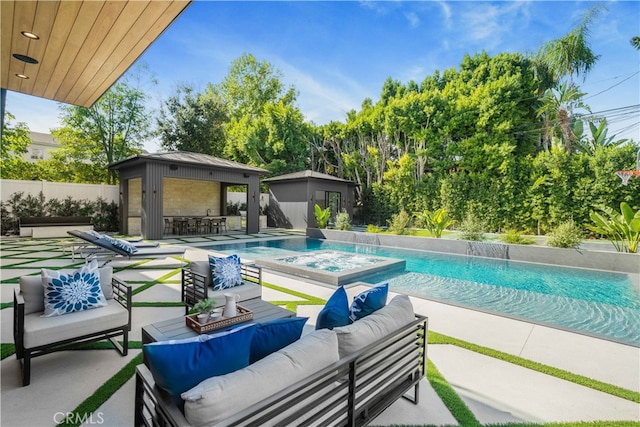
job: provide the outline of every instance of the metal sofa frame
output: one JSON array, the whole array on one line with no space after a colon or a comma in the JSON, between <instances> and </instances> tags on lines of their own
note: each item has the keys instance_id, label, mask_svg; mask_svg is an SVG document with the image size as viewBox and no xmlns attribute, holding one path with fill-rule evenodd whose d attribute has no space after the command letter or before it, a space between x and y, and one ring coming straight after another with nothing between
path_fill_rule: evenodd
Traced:
<instances>
[{"instance_id":1,"label":"metal sofa frame","mask_svg":"<svg viewBox=\"0 0 640 427\"><path fill-rule=\"evenodd\" d=\"M353 354L344 358L322 370L258 403L217 425L222 426L259 426L286 412L286 419L278 421L277 425L308 425L319 424L325 426L366 426L401 396L417 404L419 399L419 384L426 374L428 319L422 316L416 316L416 320ZM135 415L135 426L187 426L191 425L166 391L156 386L149 370L145 365L138 365L136 376Z\"/></svg>"},{"instance_id":2,"label":"metal sofa frame","mask_svg":"<svg viewBox=\"0 0 640 427\"><path fill-rule=\"evenodd\" d=\"M108 339L119 353L123 356L128 355L128 333L131 329L132 291L132 287L113 276L112 281L114 300L124 307L128 312L128 322L122 326L44 345L31 348L24 348L24 322L25 318L24 309L25 302L19 288L14 289L14 307L13 332L16 351L16 357L20 360L21 364L23 386L30 385L31 363L32 358L58 351L70 350L85 344ZM123 335L123 345L119 344L114 338Z\"/></svg>"},{"instance_id":3,"label":"metal sofa frame","mask_svg":"<svg viewBox=\"0 0 640 427\"><path fill-rule=\"evenodd\" d=\"M182 268L181 295L182 301L185 305L185 315L189 314L189 310L198 302L208 298L209 292L208 288L211 287L206 285L208 277L192 270L189 268ZM262 267L254 264L247 264L241 263L241 276L244 284L251 283L262 286Z\"/></svg>"}]
</instances>

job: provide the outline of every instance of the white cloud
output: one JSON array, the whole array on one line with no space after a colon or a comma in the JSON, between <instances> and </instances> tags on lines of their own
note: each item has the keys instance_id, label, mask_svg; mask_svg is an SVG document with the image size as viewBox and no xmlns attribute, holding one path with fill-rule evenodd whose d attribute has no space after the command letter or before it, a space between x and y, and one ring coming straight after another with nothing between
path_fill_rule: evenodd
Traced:
<instances>
[{"instance_id":1,"label":"white cloud","mask_svg":"<svg viewBox=\"0 0 640 427\"><path fill-rule=\"evenodd\" d=\"M416 13L414 12L409 12L405 14L405 16L409 22L411 27L414 28L418 27L420 24L420 19Z\"/></svg>"},{"instance_id":2,"label":"white cloud","mask_svg":"<svg viewBox=\"0 0 640 427\"><path fill-rule=\"evenodd\" d=\"M452 14L451 9L447 2L442 0L439 0L438 3L440 6L444 15L445 20L444 24L446 28L451 28L452 20Z\"/></svg>"}]
</instances>

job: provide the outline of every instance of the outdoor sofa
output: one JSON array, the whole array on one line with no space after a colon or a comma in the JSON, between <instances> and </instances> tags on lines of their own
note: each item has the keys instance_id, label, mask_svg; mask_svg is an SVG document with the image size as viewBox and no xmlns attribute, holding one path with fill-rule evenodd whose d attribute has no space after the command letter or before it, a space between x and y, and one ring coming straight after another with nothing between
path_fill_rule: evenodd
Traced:
<instances>
[{"instance_id":1,"label":"outdoor sofa","mask_svg":"<svg viewBox=\"0 0 640 427\"><path fill-rule=\"evenodd\" d=\"M114 276L111 266L97 268L97 262L93 271L97 271L101 291L104 298L104 306L87 309L46 317L45 304L44 269L42 275L20 277L19 287L14 290L13 332L17 358L21 363L23 387L30 384L31 364L32 358L53 352L71 349L87 343L108 339L122 356L126 356L128 352L128 333L131 329L131 306L132 291L131 287ZM79 270L73 271L58 270L51 273L58 282L65 282L65 287L69 282L61 275L85 275L92 266L85 266ZM122 346L114 339L122 335Z\"/></svg>"},{"instance_id":2,"label":"outdoor sofa","mask_svg":"<svg viewBox=\"0 0 640 427\"><path fill-rule=\"evenodd\" d=\"M185 315L197 303L202 300L209 298L213 298L216 302L215 307L219 307L225 305L225 300L224 293L229 292L239 295L238 302L262 297L262 267L256 265L239 262L241 285L236 285L229 289L223 288L215 290L213 286L216 278L212 276L212 270L210 261L192 261L189 267L182 269L182 284L181 289L182 301L185 305Z\"/></svg>"},{"instance_id":3,"label":"outdoor sofa","mask_svg":"<svg viewBox=\"0 0 640 427\"><path fill-rule=\"evenodd\" d=\"M419 383L425 376L428 322L426 317L415 315L409 299L406 295L397 295L383 308L347 326L316 330L244 368L226 374L205 379L189 390L181 394L182 401L177 402L167 391L156 384L152 370L144 364L137 366L136 381L135 426L270 426L308 425L313 426L363 426L368 424L400 397L404 397L417 404L419 396Z\"/></svg>"}]
</instances>

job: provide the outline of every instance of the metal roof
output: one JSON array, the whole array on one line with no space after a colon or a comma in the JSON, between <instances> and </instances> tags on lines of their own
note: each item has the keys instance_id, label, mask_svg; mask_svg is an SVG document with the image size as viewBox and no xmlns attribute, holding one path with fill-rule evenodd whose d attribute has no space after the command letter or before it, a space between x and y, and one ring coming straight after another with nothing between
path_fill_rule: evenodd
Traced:
<instances>
[{"instance_id":1,"label":"metal roof","mask_svg":"<svg viewBox=\"0 0 640 427\"><path fill-rule=\"evenodd\" d=\"M334 181L341 182L354 185L358 185L355 182L341 178L326 174L309 170L297 172L261 180L264 182L275 182L307 179L311 178L316 179Z\"/></svg>"},{"instance_id":2,"label":"metal roof","mask_svg":"<svg viewBox=\"0 0 640 427\"><path fill-rule=\"evenodd\" d=\"M109 169L117 170L122 168L149 161L155 161L180 164L189 164L197 166L204 166L245 171L266 175L270 172L264 169L221 158L216 157L205 154L182 151L173 151L169 152L147 153L141 154L110 164Z\"/></svg>"}]
</instances>

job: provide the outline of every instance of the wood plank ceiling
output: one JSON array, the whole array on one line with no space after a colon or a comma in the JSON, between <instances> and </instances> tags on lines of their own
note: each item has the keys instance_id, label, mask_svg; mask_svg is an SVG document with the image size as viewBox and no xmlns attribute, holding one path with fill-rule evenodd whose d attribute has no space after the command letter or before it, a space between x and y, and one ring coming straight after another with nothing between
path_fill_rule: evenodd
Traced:
<instances>
[{"instance_id":1,"label":"wood plank ceiling","mask_svg":"<svg viewBox=\"0 0 640 427\"><path fill-rule=\"evenodd\" d=\"M0 12L1 37L0 72L1 88L70 104L90 107L137 59L189 4L191 0L117 1L41 1L2 0ZM15 58L14 54L25 55L36 60L36 64L24 62ZM38 35L39 39L29 38L21 33L28 32Z\"/></svg>"}]
</instances>

